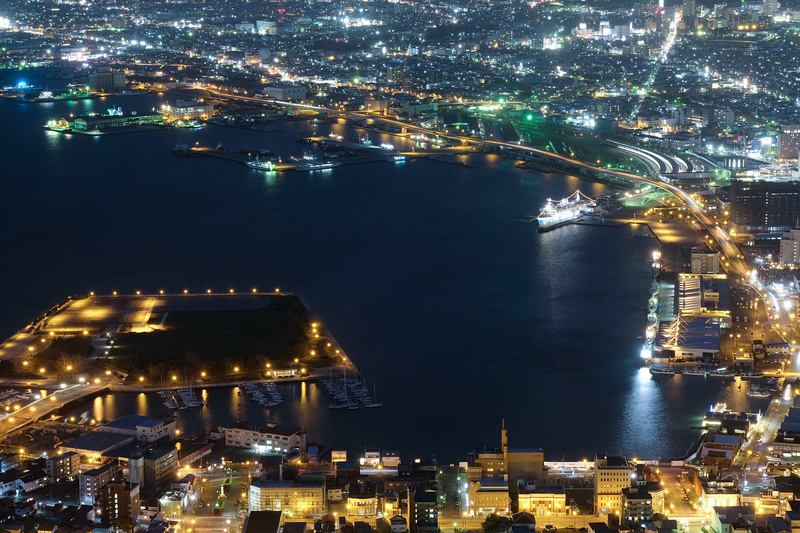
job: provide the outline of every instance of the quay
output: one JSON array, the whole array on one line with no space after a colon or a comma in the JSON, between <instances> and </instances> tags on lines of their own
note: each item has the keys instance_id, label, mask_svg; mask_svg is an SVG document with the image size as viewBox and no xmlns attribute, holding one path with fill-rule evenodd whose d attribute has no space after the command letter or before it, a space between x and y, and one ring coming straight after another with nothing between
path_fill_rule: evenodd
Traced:
<instances>
[{"instance_id":1,"label":"quay","mask_svg":"<svg viewBox=\"0 0 800 533\"><path fill-rule=\"evenodd\" d=\"M549 232L558 228L570 225L596 226L618 228L629 224L630 221L619 220L613 219L607 220L594 217L583 217L578 219L567 220L548 225L540 228L538 232L543 233ZM530 218L517 220L520 222L532 224L537 220Z\"/></svg>"},{"instance_id":2,"label":"quay","mask_svg":"<svg viewBox=\"0 0 800 533\"><path fill-rule=\"evenodd\" d=\"M274 164L272 171L279 172L302 170L307 166L312 164L329 163L334 167L379 162L397 162L421 158L471 168L477 167L458 160L450 159L448 157L467 153L463 148L447 148L434 151L415 152L401 152L323 137L308 137L303 139L310 143L326 142L346 149L362 151L366 153L314 160L280 161ZM196 146L189 148L174 148L173 153L188 157L209 157L244 164L252 161L252 157L245 151L235 151L210 147ZM395 161L393 157L403 158ZM259 154L255 149L252 154Z\"/></svg>"},{"instance_id":3,"label":"quay","mask_svg":"<svg viewBox=\"0 0 800 533\"><path fill-rule=\"evenodd\" d=\"M72 296L59 303L0 345L0 359L11 363L15 372L0 381L10 387L23 387L38 391L36 400L0 417L0 438L32 422L46 418L72 403L110 392L153 392L165 390L176 391L191 386L201 388L240 386L243 382L264 382L279 383L308 382L326 378L335 368L358 376L358 370L327 329L317 321L298 295L277 292L263 293L255 291L247 293L213 293L153 294ZM254 321L274 320L276 324L288 315L306 318L309 322L307 334L310 342L320 343L327 348L312 345L318 353L293 362L276 357L266 368L226 366L224 346L237 340L237 326L244 331ZM203 363L213 366L211 360L198 355L197 374L190 380L177 380L178 372L167 369L168 383L147 376L146 367L132 371L119 364L127 357L139 353L158 358L159 354L151 353L152 344L148 340L138 346L127 333L140 340L148 338L148 333L167 334L174 333L173 337L159 337L157 344L193 343L191 320L200 320L205 326L225 329L214 349L226 370L222 372L201 371ZM63 339L74 339L86 345L91 354L67 367L48 349ZM174 324L167 319L170 313L176 318ZM173 396L180 406L180 397L173 391ZM323 349L331 354L322 360ZM112 350L119 353L110 358L108 353ZM237 350L247 348L240 341Z\"/></svg>"}]
</instances>

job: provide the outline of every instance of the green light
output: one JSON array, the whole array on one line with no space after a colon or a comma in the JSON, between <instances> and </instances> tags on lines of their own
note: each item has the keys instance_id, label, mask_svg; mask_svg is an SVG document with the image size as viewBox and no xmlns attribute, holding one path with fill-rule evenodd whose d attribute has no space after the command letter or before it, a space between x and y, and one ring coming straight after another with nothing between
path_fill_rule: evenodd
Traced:
<instances>
[{"instance_id":1,"label":"green light","mask_svg":"<svg viewBox=\"0 0 800 533\"><path fill-rule=\"evenodd\" d=\"M532 114L528 114L526 118L527 118L528 122L529 121L533 120L533 116Z\"/></svg>"}]
</instances>

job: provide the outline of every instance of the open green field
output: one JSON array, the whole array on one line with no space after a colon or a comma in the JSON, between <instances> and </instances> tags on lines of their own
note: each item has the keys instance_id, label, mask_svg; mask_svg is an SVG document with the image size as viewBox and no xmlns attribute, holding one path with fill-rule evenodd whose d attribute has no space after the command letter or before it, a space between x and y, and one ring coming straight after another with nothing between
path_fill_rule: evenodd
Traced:
<instances>
[{"instance_id":1,"label":"open green field","mask_svg":"<svg viewBox=\"0 0 800 533\"><path fill-rule=\"evenodd\" d=\"M187 306L171 307L169 301L154 308L147 323L153 330L114 334L105 363L127 372L141 372L152 377L176 372L197 377L203 371L210 376L228 374L236 367L242 372L265 371L268 363L272 369L301 364L312 366L322 366L331 362L326 339L317 338L312 326L311 315L298 297L293 295L259 295L267 300L255 308L251 302L248 309L209 305L205 307Z\"/></svg>"}]
</instances>

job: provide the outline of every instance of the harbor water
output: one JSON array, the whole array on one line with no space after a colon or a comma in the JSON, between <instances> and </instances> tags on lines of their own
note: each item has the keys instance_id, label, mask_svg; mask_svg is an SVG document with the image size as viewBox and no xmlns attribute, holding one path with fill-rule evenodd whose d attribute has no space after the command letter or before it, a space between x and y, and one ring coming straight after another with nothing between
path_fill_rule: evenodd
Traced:
<instances>
[{"instance_id":1,"label":"harbor water","mask_svg":"<svg viewBox=\"0 0 800 533\"><path fill-rule=\"evenodd\" d=\"M473 447L499 444L500 421L505 420L511 446L542 446L548 458L587 459L594 453L621 453L651 458L681 457L697 434L694 430L710 404L721 401L738 410L764 410L768 401L750 398L731 380L683 376L651 378L639 357L646 320L654 240L633 238L634 229L569 225L540 235L535 226L516 222L552 198L563 198L578 189L591 197L610 192L605 186L571 177L515 168L515 161L478 152L460 158L471 166L428 160L371 163L312 172L267 173L213 158L182 158L169 153L174 144L269 150L281 156L299 155L309 146L295 142L300 135L335 133L354 140L360 132L344 124L312 126L306 121L270 125L262 131L217 126L91 137L44 131L45 122L115 106L146 113L178 98L170 95L145 95L34 105L0 100L3 173L0 180L2 268L0 332L7 337L68 294L130 292L279 289L302 294L377 392L384 407L364 410L331 410L322 391L315 384L279 385L286 402L267 411L231 388L202 391L206 406L177 412L183 432L204 432L239 417L305 426L311 440L356 453L369 445L397 451L405 458L432 456L448 461L462 460ZM128 413L170 414L156 394L121 393L95 399L69 413L103 421ZM401 141L371 132L373 143Z\"/></svg>"}]
</instances>

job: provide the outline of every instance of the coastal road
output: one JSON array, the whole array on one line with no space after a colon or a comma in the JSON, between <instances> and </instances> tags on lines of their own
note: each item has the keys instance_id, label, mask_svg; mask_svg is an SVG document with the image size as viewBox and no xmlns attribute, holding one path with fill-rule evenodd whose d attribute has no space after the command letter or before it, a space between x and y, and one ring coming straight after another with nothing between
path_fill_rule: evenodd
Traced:
<instances>
[{"instance_id":1,"label":"coastal road","mask_svg":"<svg viewBox=\"0 0 800 533\"><path fill-rule=\"evenodd\" d=\"M611 176L638 183L646 183L657 187L670 193L680 200L712 240L716 242L726 264L726 271L730 274L739 275L749 285L770 300L773 311L770 315L770 320L785 341L794 345L800 343L800 337L796 329L790 328L785 315L778 304L777 294L771 293L757 277L751 274L751 268L728 233L716 223L692 197L681 189L661 179L656 179L621 171L603 168L565 156L534 148L508 142L480 139L468 136L447 134L399 120L383 117L377 117L355 112L344 112L322 107L283 101L270 102L281 106L349 116L359 120L372 120L409 130L459 141L464 145L470 144L503 148L517 152L526 152L537 156L548 162L557 162L571 167ZM249 97L217 91L210 91L218 96L261 103L268 103L262 98Z\"/></svg>"},{"instance_id":2,"label":"coastal road","mask_svg":"<svg viewBox=\"0 0 800 533\"><path fill-rule=\"evenodd\" d=\"M17 430L34 421L45 417L55 410L70 402L103 389L107 384L101 381L101 383L91 383L74 385L70 387L60 388L50 393L47 393L37 400L28 404L0 419L0 440L2 440L10 433Z\"/></svg>"}]
</instances>

